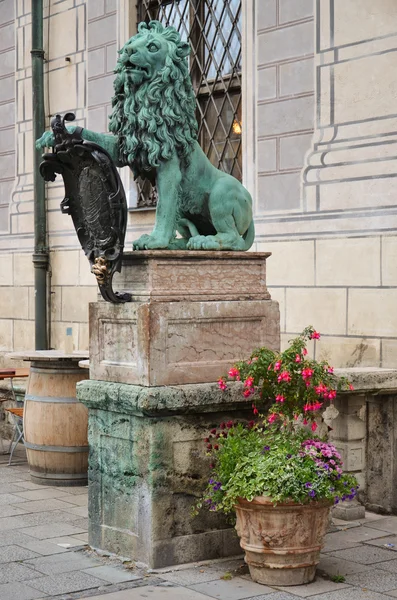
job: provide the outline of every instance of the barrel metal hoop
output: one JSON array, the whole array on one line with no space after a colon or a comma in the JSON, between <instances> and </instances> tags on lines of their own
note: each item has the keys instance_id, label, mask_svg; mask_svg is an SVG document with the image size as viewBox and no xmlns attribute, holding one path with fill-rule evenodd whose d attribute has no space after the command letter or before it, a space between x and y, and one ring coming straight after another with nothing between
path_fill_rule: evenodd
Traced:
<instances>
[{"instance_id":1,"label":"barrel metal hoop","mask_svg":"<svg viewBox=\"0 0 397 600\"><path fill-rule=\"evenodd\" d=\"M61 368L54 368L54 366L48 367L42 366L30 366L30 372L33 373L43 374L47 375L48 374L62 376L66 374L77 374L81 376L81 368L79 367L74 368L69 366L65 369Z\"/></svg>"},{"instance_id":2,"label":"barrel metal hoop","mask_svg":"<svg viewBox=\"0 0 397 600\"><path fill-rule=\"evenodd\" d=\"M89 452L89 446L74 446L70 447L64 446L55 446L34 444L29 442L25 440L24 444L27 449L39 451L53 452L74 453Z\"/></svg>"},{"instance_id":3,"label":"barrel metal hoop","mask_svg":"<svg viewBox=\"0 0 397 600\"><path fill-rule=\"evenodd\" d=\"M41 396L37 396L26 394L25 401L41 402L46 403L57 403L68 404L68 403L72 404L81 403L74 397L55 397Z\"/></svg>"},{"instance_id":4,"label":"barrel metal hoop","mask_svg":"<svg viewBox=\"0 0 397 600\"><path fill-rule=\"evenodd\" d=\"M87 480L87 473L81 473L61 474L49 473L37 472L31 469L30 470L30 474L33 478L42 479L46 479L53 480L51 479L64 480L70 480L74 479L79 480Z\"/></svg>"}]
</instances>

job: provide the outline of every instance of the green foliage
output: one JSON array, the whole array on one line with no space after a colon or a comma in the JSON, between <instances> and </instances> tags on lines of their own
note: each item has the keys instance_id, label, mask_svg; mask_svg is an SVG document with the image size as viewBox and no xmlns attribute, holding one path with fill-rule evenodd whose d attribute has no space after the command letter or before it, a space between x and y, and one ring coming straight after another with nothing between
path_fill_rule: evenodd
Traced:
<instances>
[{"instance_id":1,"label":"green foliage","mask_svg":"<svg viewBox=\"0 0 397 600\"><path fill-rule=\"evenodd\" d=\"M308 357L306 346L308 340L320 338L320 334L310 326L305 329L302 334L292 341L287 349L281 353L265 348L255 350L248 361L242 361L234 365L229 371L228 375L230 379L244 381L244 389L243 393L245 397L272 403L268 419L270 423L282 420L302 417L313 424L313 432L316 428L315 417L326 401L332 401L336 396L337 392L343 389L354 389L345 378L336 378L333 368L325 361L319 362ZM224 377L219 382L219 386L224 389L228 386Z\"/></svg>"},{"instance_id":2,"label":"green foliage","mask_svg":"<svg viewBox=\"0 0 397 600\"><path fill-rule=\"evenodd\" d=\"M335 582L336 583L344 583L345 581L345 577L342 575L337 574L339 575L330 576L331 581Z\"/></svg>"},{"instance_id":3,"label":"green foliage","mask_svg":"<svg viewBox=\"0 0 397 600\"><path fill-rule=\"evenodd\" d=\"M202 499L196 506L196 511L206 504L210 510L221 510L227 513L232 512L239 498L251 501L257 496L265 496L275 503L290 501L303 504L315 501L322 501L330 504L355 498L358 488L357 482L353 475L343 474L341 457L336 448L325 440L311 435L306 426L311 422L312 433L316 430L319 413L325 402L335 398L337 390L352 387L346 379L337 380L331 367L324 361L320 362L307 358L306 343L308 339L318 339L321 335L309 326L284 352L278 353L266 348L257 349L248 361L238 363L229 370L229 377L243 382L243 395L252 399L259 398L273 402L267 415L260 415L254 403L253 408L256 419L247 424L229 422L220 424L219 428L213 428L205 440L208 453L212 458L212 473ZM218 383L224 390L227 385L225 377Z\"/></svg>"}]
</instances>

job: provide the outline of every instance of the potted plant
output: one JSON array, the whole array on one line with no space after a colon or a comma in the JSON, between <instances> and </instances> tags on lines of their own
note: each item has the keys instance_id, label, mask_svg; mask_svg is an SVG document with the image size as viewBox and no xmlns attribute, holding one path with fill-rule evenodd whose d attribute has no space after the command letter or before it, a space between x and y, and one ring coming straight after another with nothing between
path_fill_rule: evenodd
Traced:
<instances>
[{"instance_id":1,"label":"potted plant","mask_svg":"<svg viewBox=\"0 0 397 600\"><path fill-rule=\"evenodd\" d=\"M330 507L335 503L356 497L358 486L354 476L343 473L341 456L334 446L316 434L324 405L334 400L338 390L353 388L345 378L337 379L328 363L316 361L308 357L306 346L309 339L318 339L321 335L309 326L281 354L265 348L254 351L249 360L240 362L233 366L228 373L228 380L240 381L243 395L252 401L254 419L248 423L222 423L211 431L205 441L212 462L211 476L203 496L196 508L206 505L211 509L231 513L236 512L237 520L236 527L252 579L257 582L270 585L296 585L311 582L314 578L324 535L328 527ZM269 406L267 414L261 414L258 409L259 403ZM222 390L228 387L227 377L218 382Z\"/></svg>"}]
</instances>

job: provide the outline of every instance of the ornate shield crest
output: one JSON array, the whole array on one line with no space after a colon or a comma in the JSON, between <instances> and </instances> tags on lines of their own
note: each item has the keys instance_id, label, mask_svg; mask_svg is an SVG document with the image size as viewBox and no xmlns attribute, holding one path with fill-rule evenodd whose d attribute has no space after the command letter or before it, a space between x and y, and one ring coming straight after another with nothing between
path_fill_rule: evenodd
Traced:
<instances>
[{"instance_id":1,"label":"ornate shield crest","mask_svg":"<svg viewBox=\"0 0 397 600\"><path fill-rule=\"evenodd\" d=\"M73 121L76 116L72 113L67 113L63 118L57 114L52 120L51 125L55 138L55 147L52 153L44 154L44 159L40 166L40 173L46 181L54 181L57 173L62 175L65 187L65 197L61 204L62 213L71 215L75 229L81 245L91 265L91 270L96 277L102 297L107 301L115 303L130 301L132 295L113 291L112 284L113 275L116 271L120 272L127 221L127 207L124 189L115 165L106 151L97 144L83 140L81 136L82 128L77 127L73 133L69 133L65 126L65 121Z\"/></svg>"}]
</instances>

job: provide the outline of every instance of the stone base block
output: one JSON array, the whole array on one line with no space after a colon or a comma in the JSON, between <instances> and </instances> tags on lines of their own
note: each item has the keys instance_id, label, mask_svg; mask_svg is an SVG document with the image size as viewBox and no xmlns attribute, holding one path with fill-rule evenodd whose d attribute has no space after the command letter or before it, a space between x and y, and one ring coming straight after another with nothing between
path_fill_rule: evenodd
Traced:
<instances>
[{"instance_id":1,"label":"stone base block","mask_svg":"<svg viewBox=\"0 0 397 600\"><path fill-rule=\"evenodd\" d=\"M122 272L124 288L132 293L133 301L122 306L101 302L90 305L90 379L151 386L214 382L236 361L248 358L254 348L264 346L279 350L279 304L271 300L265 283L265 267L266 253L212 252L148 252L132 252L126 256Z\"/></svg>"},{"instance_id":2,"label":"stone base block","mask_svg":"<svg viewBox=\"0 0 397 600\"><path fill-rule=\"evenodd\" d=\"M89 443L90 447L89 468L89 544L95 548L138 560L153 568L235 555L241 552L236 532L223 515L203 509L198 516L192 518L191 509L201 494L210 475L210 459L206 456L204 439L211 428L226 420L249 420L252 415L251 405L241 395L241 384L232 384L226 392L221 392L215 384L203 384L166 387L147 387L86 380L77 385L77 397L89 408Z\"/></svg>"},{"instance_id":3,"label":"stone base block","mask_svg":"<svg viewBox=\"0 0 397 600\"><path fill-rule=\"evenodd\" d=\"M365 507L354 500L350 502L345 501L342 505L335 506L332 510L332 517L342 520L349 521L357 520L365 518Z\"/></svg>"}]
</instances>

